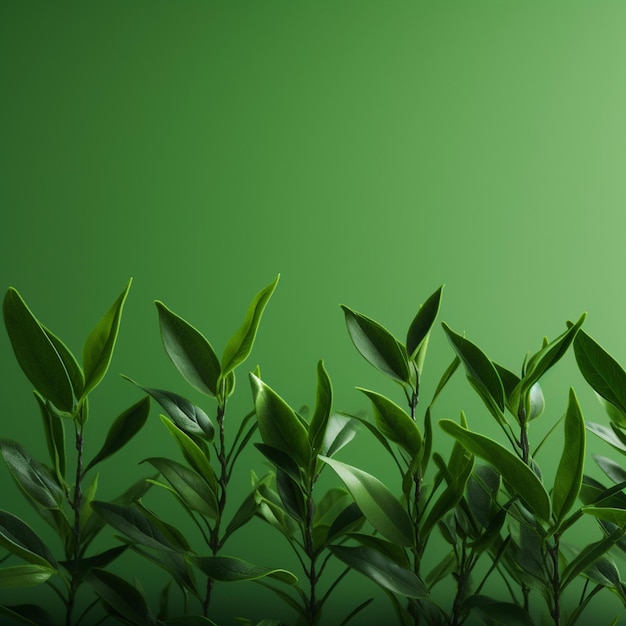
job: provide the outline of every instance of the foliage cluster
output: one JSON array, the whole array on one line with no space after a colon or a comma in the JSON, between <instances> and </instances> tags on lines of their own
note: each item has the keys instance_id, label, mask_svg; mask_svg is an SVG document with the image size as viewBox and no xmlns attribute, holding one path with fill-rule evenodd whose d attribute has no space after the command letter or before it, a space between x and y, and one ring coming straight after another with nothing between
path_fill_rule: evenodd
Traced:
<instances>
[{"instance_id":1,"label":"foliage cluster","mask_svg":"<svg viewBox=\"0 0 626 626\"><path fill-rule=\"evenodd\" d=\"M522 358L518 373L490 359L480 347L442 322L452 358L422 413L420 392L428 346L442 304L442 286L422 303L401 341L376 320L342 305L348 333L358 353L402 390L397 401L373 389L358 388L372 408L369 416L334 411L332 382L322 360L317 365L315 404L310 413L292 408L263 378L258 367L236 386L236 373L251 354L263 313L276 287L278 277L254 297L241 324L219 356L203 334L159 300L156 304L163 349L184 381L207 398L209 410L173 392L130 381L145 395L112 421L96 455L86 459L85 444L90 417L90 395L105 377L111 362L130 282L84 341L80 363L63 341L38 320L15 288L7 290L3 306L5 326L18 363L33 387L49 458L40 462L20 442L0 438L0 451L11 475L38 516L27 522L8 510L0 509L0 613L4 624L54 625L54 611L38 603L10 604L10 589L48 584L57 596L67 626L112 623L170 626L213 624L212 601L224 583L253 581L289 607L298 626L323 624L325 604L347 576L365 576L389 597L389 611L402 626L477 623L531 625L536 618L559 626L576 624L597 594L610 592L626 606L626 589L614 558L626 549L626 469L611 457L594 456L594 461L610 482L605 484L585 474L587 431L626 456L626 373L620 364L582 329L585 317L567 323L563 333ZM155 455L141 461L152 471L113 500L98 500L98 466L139 434L149 415L151 402L158 404L162 424L180 452L179 460ZM582 375L606 409L606 424L586 423L576 393L570 388L565 413L558 419L548 418L541 380L571 350ZM280 564L258 565L229 552L228 540L256 518L269 525L293 552L301 569L293 573ZM457 371L462 372L503 434L499 440L472 429L461 407L459 420L433 418L435 403ZM343 448L359 437L373 437L398 479L393 485L338 457ZM118 564L129 550L167 573L169 580L155 607L139 581L120 576ZM260 477L253 472L251 491L241 502L232 503L230 482L242 453L251 443L273 470ZM149 490L160 490L188 516L195 533L186 537L169 511L159 514L146 503ZM558 430L563 443L556 473L544 477L538 453ZM584 518L597 520L597 535L584 545L566 540ZM251 397L249 413L239 418L229 412L229 401L236 390ZM542 441L533 442L531 425L538 418L554 420ZM371 599L347 608L342 625L368 610ZM233 610L233 624L250 624L241 605ZM37 524L43 522L59 541L48 544ZM451 590L444 603L434 591L440 584ZM182 612L173 609L172 593L181 601ZM448 442L454 443L447 459L440 452ZM320 475L333 486L320 492ZM440 558L433 563L432 545ZM280 623L266 618L264 626Z\"/></svg>"}]
</instances>

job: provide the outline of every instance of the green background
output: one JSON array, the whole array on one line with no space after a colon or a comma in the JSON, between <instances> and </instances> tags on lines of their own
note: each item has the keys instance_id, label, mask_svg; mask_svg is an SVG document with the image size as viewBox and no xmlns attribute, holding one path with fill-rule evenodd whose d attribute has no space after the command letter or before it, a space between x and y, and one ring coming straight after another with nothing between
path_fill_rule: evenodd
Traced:
<instances>
[{"instance_id":1,"label":"green background","mask_svg":"<svg viewBox=\"0 0 626 626\"><path fill-rule=\"evenodd\" d=\"M367 407L354 385L370 387L400 399L395 388L358 357L346 333L340 302L375 318L402 338L419 304L442 283L446 285L440 318L481 345L492 358L518 371L525 352L563 331L565 321L588 311L586 329L619 358L626 360L623 308L624 213L626 146L626 6L622 2L490 1L150 1L64 2L5 0L0 4L0 283L17 288L40 319L79 355L83 339L130 278L134 278L110 375L94 394L87 451L96 452L111 420L139 395L116 374L121 371L146 385L171 389L198 401L172 367L161 348L153 300L158 298L205 333L219 353L240 323L250 298L280 272L281 279L263 321L253 354L241 371L231 414L234 422L251 404L245 372L260 363L264 379L295 407L313 402L316 360L323 358L335 386L335 408L354 411ZM37 410L4 331L0 333L2 436L18 439L43 459ZM101 464L102 497L112 496L147 471L135 463L149 455L177 456L154 408L148 426L116 460ZM536 437L563 413L570 383L577 387L587 419L604 420L569 357L546 381L548 409ZM290 560L281 538L255 520L230 548L261 563L281 565ZM251 617L291 615L256 588L224 589L219 615L232 615L233 605ZM390 607L375 587L355 574L346 579L327 621L373 594L377 599L359 623L389 614ZM455 417L465 408L472 428L490 432L491 421L459 374L436 417ZM373 440L364 432L341 457L391 481L391 468ZM424 384L426 397L453 354L439 327L432 338ZM4 469L0 474L2 506L34 520ZM145 563L128 560L123 573L141 578L153 602L164 577L144 578ZM263 460L252 452L242 460L236 490L243 495L251 468L263 472ZM621 609L605 594L592 606L607 620ZM182 520L182 511L169 500L155 504L169 520ZM556 462L559 441L539 462ZM590 448L611 456L603 445L590 440ZM241 605L250 592L256 601Z\"/></svg>"}]
</instances>

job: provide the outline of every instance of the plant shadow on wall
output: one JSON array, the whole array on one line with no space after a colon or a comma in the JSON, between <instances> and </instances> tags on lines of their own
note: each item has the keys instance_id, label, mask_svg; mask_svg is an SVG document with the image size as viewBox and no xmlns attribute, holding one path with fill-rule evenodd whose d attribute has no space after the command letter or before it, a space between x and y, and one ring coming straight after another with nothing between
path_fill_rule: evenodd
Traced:
<instances>
[{"instance_id":1,"label":"plant shadow on wall","mask_svg":"<svg viewBox=\"0 0 626 626\"><path fill-rule=\"evenodd\" d=\"M600 593L612 592L626 608L626 591L614 557L626 551L626 469L605 455L593 458L612 484L607 486L585 474L587 430L626 455L626 371L582 329L585 316L521 360L519 373L491 360L477 344L441 324L452 349L451 360L422 413L420 395L429 339L437 326L444 288L438 288L419 308L401 341L377 321L342 305L348 333L359 354L398 386L398 400L369 389L359 388L371 405L371 417L333 411L333 385L322 360L317 364L316 401L311 413L293 410L262 378L260 368L246 374L252 392L234 378L252 351L263 313L277 285L278 277L253 298L242 323L219 356L202 333L160 301L156 302L161 338L166 353L185 382L208 398L211 408L201 407L176 393L131 382L147 394L113 420L96 456L85 458L90 395L109 370L130 282L85 340L80 364L63 342L37 319L15 288L7 290L3 307L5 325L17 362L32 385L49 458L45 463L34 458L19 442L0 438L0 448L10 474L34 510L33 520L24 520L8 510L0 510L0 614L4 624L53 625L62 611L65 626L113 623L170 626L215 624L214 599L226 583L255 582L264 593L253 600L265 626L283 624L271 618L277 597L292 615L291 623L308 626L329 623L327 601L345 604L341 624L367 619L372 599L350 601L336 593L347 577L363 576L378 585L389 599L387 622L408 625L515 624L552 623L558 626L579 623L594 610L591 601ZM179 453L178 461L157 450L141 462L153 472L110 502L96 499L101 478L93 469L139 434L150 413L150 397L161 407L160 418ZM543 377L572 349L579 369L606 409L609 424L586 423L576 393L570 388L565 414L556 420L540 386ZM460 420L434 420L435 403L457 371L466 371L469 394L477 393L502 433L502 442L474 430L459 405ZM246 554L230 554L228 540L236 533L253 533L247 523L256 518L268 524L295 557L299 570L291 573L273 552L270 566L250 563ZM399 475L397 484L386 484L363 468L339 459L364 437L373 437ZM251 490L241 502L232 502L232 475L250 471L236 463L250 443L273 470L260 477L253 472ZM11 589L49 585L58 601L59 611L35 603L11 604ZM182 534L169 508L163 514L145 504L149 490L163 491L188 517L194 533ZM548 476L540 466L541 450L555 432L563 442L558 468ZM146 597L140 580L152 567L166 571L169 581L156 598ZM130 550L142 556L146 564L131 582L112 571ZM582 545L570 532L584 518L597 520L597 536ZM228 408L236 388L249 398L250 412L238 417ZM534 442L531 427L535 420L553 420L544 439ZM94 549L94 541L106 527L118 534L107 549ZM227 622L243 626L253 623L240 613L242 601ZM45 525L59 538L54 545L44 542ZM335 483L320 493L320 475ZM439 452L450 440L454 444L447 459ZM442 600L436 589L442 585L452 591Z\"/></svg>"}]
</instances>

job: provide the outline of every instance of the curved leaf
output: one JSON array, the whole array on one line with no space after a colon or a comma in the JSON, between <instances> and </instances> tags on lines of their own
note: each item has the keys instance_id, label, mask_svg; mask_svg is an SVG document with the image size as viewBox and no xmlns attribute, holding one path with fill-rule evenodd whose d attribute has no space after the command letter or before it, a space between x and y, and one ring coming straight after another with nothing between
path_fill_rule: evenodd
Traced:
<instances>
[{"instance_id":1,"label":"curved leaf","mask_svg":"<svg viewBox=\"0 0 626 626\"><path fill-rule=\"evenodd\" d=\"M100 450L87 466L85 469L86 472L97 464L115 453L130 441L141 429L145 423L148 417L150 409L150 398L147 396L121 413L115 420L108 431L104 444Z\"/></svg>"},{"instance_id":2,"label":"curved leaf","mask_svg":"<svg viewBox=\"0 0 626 626\"><path fill-rule=\"evenodd\" d=\"M16 588L36 586L48 580L52 575L56 573L56 570L48 566L32 564L23 565L0 568L0 589L5 588Z\"/></svg>"},{"instance_id":3,"label":"curved leaf","mask_svg":"<svg viewBox=\"0 0 626 626\"><path fill-rule=\"evenodd\" d=\"M421 305L407 332L406 347L408 353L411 359L415 359L422 346L425 345L428 336L433 326L439 311L442 297L443 284Z\"/></svg>"},{"instance_id":4,"label":"curved leaf","mask_svg":"<svg viewBox=\"0 0 626 626\"><path fill-rule=\"evenodd\" d=\"M412 571L397 564L393 559L373 548L365 546L352 547L337 545L329 546L330 551L338 558L350 567L369 578L381 587L403 597L419 599L424 599L428 598L428 592L419 577Z\"/></svg>"},{"instance_id":5,"label":"curved leaf","mask_svg":"<svg viewBox=\"0 0 626 626\"><path fill-rule=\"evenodd\" d=\"M584 467L586 442L585 435L585 425L583 416L574 390L570 389L568 405L564 423L564 446L560 462L557 471L552 496L553 514L557 524L561 522L574 504L580 491Z\"/></svg>"},{"instance_id":6,"label":"curved leaf","mask_svg":"<svg viewBox=\"0 0 626 626\"><path fill-rule=\"evenodd\" d=\"M463 428L453 421L445 419L438 422L443 430L454 437L470 452L486 461L497 469L512 491L520 496L530 510L543 520L549 521L551 513L551 505L550 498L543 485L532 470L518 457L498 443L487 437Z\"/></svg>"},{"instance_id":7,"label":"curved leaf","mask_svg":"<svg viewBox=\"0 0 626 626\"><path fill-rule=\"evenodd\" d=\"M317 379L316 400L315 409L309 427L309 440L313 453L319 453L325 436L328 422L331 414L333 393L330 379L322 361L320 360L317 366Z\"/></svg>"},{"instance_id":8,"label":"curved leaf","mask_svg":"<svg viewBox=\"0 0 626 626\"><path fill-rule=\"evenodd\" d=\"M356 348L364 358L380 371L393 379L403 383L410 383L410 376L406 348L383 326L371 319L350 309L346 305L341 305L345 315L346 324L351 338Z\"/></svg>"},{"instance_id":9,"label":"curved leaf","mask_svg":"<svg viewBox=\"0 0 626 626\"><path fill-rule=\"evenodd\" d=\"M275 289L279 279L280 275L277 275L273 282L257 293L250 304L243 322L241 326L233 336L228 341L223 352L221 361L222 377L226 376L240 364L247 359L252 349L261 319L266 306Z\"/></svg>"},{"instance_id":10,"label":"curved leaf","mask_svg":"<svg viewBox=\"0 0 626 626\"><path fill-rule=\"evenodd\" d=\"M57 564L55 559L48 547L40 537L33 531L31 527L19 518L8 511L0 510L0 544L12 553L35 565L40 565L46 567L56 568Z\"/></svg>"},{"instance_id":11,"label":"curved leaf","mask_svg":"<svg viewBox=\"0 0 626 626\"><path fill-rule=\"evenodd\" d=\"M81 398L83 398L100 383L109 367L118 334L124 304L132 282L131 278L124 290L87 337L83 347L82 355L85 383Z\"/></svg>"},{"instance_id":12,"label":"curved leaf","mask_svg":"<svg viewBox=\"0 0 626 626\"><path fill-rule=\"evenodd\" d=\"M389 540L401 546L412 546L414 542L413 526L407 512L395 496L389 491L385 485L373 476L357 468L326 457L320 457L320 459L331 466L339 476L346 486L363 514L376 530Z\"/></svg>"},{"instance_id":13,"label":"curved leaf","mask_svg":"<svg viewBox=\"0 0 626 626\"><path fill-rule=\"evenodd\" d=\"M200 332L182 318L174 313L160 301L155 301L159 317L160 330L163 346L169 358L185 380L200 392L213 397L217 395L217 389L218 379L221 373L219 361L210 343Z\"/></svg>"},{"instance_id":14,"label":"curved leaf","mask_svg":"<svg viewBox=\"0 0 626 626\"><path fill-rule=\"evenodd\" d=\"M59 414L50 401L43 398L36 390L34 394L40 409L48 450L56 472L60 482L65 481L66 461L65 438L65 430L63 418Z\"/></svg>"},{"instance_id":15,"label":"curved leaf","mask_svg":"<svg viewBox=\"0 0 626 626\"><path fill-rule=\"evenodd\" d=\"M226 556L209 556L205 557L191 556L190 561L212 580L227 582L234 582L256 580L262 578L269 577L286 584L295 585L298 580L296 576L287 570L275 568L270 568L259 566L238 558Z\"/></svg>"},{"instance_id":16,"label":"curved leaf","mask_svg":"<svg viewBox=\"0 0 626 626\"><path fill-rule=\"evenodd\" d=\"M48 329L42 325L44 331L57 351L66 369L76 398L79 398L83 394L85 381L83 372L75 357L61 339L55 335Z\"/></svg>"},{"instance_id":17,"label":"curved leaf","mask_svg":"<svg viewBox=\"0 0 626 626\"><path fill-rule=\"evenodd\" d=\"M514 626L533 626L534 622L529 613L524 609L516 604L494 600L488 597L480 595L474 595L463 601L462 608L463 611L471 611L481 614L491 625Z\"/></svg>"},{"instance_id":18,"label":"curved leaf","mask_svg":"<svg viewBox=\"0 0 626 626\"><path fill-rule=\"evenodd\" d=\"M327 456L331 457L353 440L357 432L352 418L341 414L332 414L328 421L324 439L321 448L321 454Z\"/></svg>"},{"instance_id":19,"label":"curved leaf","mask_svg":"<svg viewBox=\"0 0 626 626\"><path fill-rule=\"evenodd\" d=\"M68 372L62 359L50 338L15 288L9 288L5 296L3 304L4 321L15 356L24 374L42 396L52 402L60 409L67 412L72 412L74 404L73 390Z\"/></svg>"},{"instance_id":20,"label":"curved leaf","mask_svg":"<svg viewBox=\"0 0 626 626\"><path fill-rule=\"evenodd\" d=\"M356 388L369 398L373 405L376 424L381 433L388 439L399 445L413 457L421 451L423 442L422 436L416 423L401 407L381 394L361 388Z\"/></svg>"},{"instance_id":21,"label":"curved leaf","mask_svg":"<svg viewBox=\"0 0 626 626\"><path fill-rule=\"evenodd\" d=\"M291 458L301 467L308 467L311 457L311 447L309 443L308 432L289 405L275 392L251 372L250 378L256 410L256 414L260 433L264 443L279 450Z\"/></svg>"}]
</instances>

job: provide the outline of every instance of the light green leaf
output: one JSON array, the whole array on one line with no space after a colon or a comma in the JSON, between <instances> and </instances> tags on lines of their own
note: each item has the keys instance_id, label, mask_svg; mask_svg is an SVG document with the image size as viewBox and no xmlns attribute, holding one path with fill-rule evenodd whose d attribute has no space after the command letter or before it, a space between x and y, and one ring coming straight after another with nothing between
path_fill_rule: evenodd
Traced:
<instances>
[{"instance_id":1,"label":"light green leaf","mask_svg":"<svg viewBox=\"0 0 626 626\"><path fill-rule=\"evenodd\" d=\"M585 457L585 425L583 416L574 390L570 389L568 405L564 423L564 446L560 462L557 471L552 496L553 515L558 525L563 520L576 501L581 488Z\"/></svg>"},{"instance_id":2,"label":"light green leaf","mask_svg":"<svg viewBox=\"0 0 626 626\"><path fill-rule=\"evenodd\" d=\"M0 589L29 587L38 585L43 583L56 573L56 570L48 566L32 564L23 565L0 568Z\"/></svg>"},{"instance_id":3,"label":"light green leaf","mask_svg":"<svg viewBox=\"0 0 626 626\"><path fill-rule=\"evenodd\" d=\"M15 356L23 372L39 393L62 410L71 413L74 405L74 399L71 381L63 360L43 327L30 310L15 288L9 288L5 296L3 304L4 321Z\"/></svg>"},{"instance_id":4,"label":"light green leaf","mask_svg":"<svg viewBox=\"0 0 626 626\"><path fill-rule=\"evenodd\" d=\"M152 457L145 460L156 468L170 484L185 506L206 516L212 518L217 518L219 508L216 494L204 479L195 472L181 464L170 459L159 457Z\"/></svg>"},{"instance_id":5,"label":"light green leaf","mask_svg":"<svg viewBox=\"0 0 626 626\"><path fill-rule=\"evenodd\" d=\"M321 449L321 454L329 457L333 456L353 440L356 434L355 420L347 416L339 414L332 414L329 419Z\"/></svg>"},{"instance_id":6,"label":"light green leaf","mask_svg":"<svg viewBox=\"0 0 626 626\"><path fill-rule=\"evenodd\" d=\"M11 513L7 511L0 510L0 544L12 553L33 564L55 569L57 566L55 559L48 547L40 537L33 531L31 527L19 518Z\"/></svg>"},{"instance_id":7,"label":"light green leaf","mask_svg":"<svg viewBox=\"0 0 626 626\"><path fill-rule=\"evenodd\" d=\"M334 555L353 569L371 579L382 588L390 591L394 594L409 598L424 599L428 598L428 592L418 576L412 571L397 564L393 559L373 548L365 546L352 547L337 545L328 547Z\"/></svg>"},{"instance_id":8,"label":"light green leaf","mask_svg":"<svg viewBox=\"0 0 626 626\"><path fill-rule=\"evenodd\" d=\"M615 483L622 483L626 481L626 469L614 461L603 456L599 455L593 455L593 457L600 469Z\"/></svg>"},{"instance_id":9,"label":"light green leaf","mask_svg":"<svg viewBox=\"0 0 626 626\"><path fill-rule=\"evenodd\" d=\"M496 367L478 346L450 329L447 324L441 323L451 345L463 363L468 377L487 404L490 399L502 414L505 408L504 388Z\"/></svg>"},{"instance_id":10,"label":"light green leaf","mask_svg":"<svg viewBox=\"0 0 626 626\"><path fill-rule=\"evenodd\" d=\"M588 514L601 520L607 521L620 527L626 527L626 509L607 507L584 506L580 509L583 513Z\"/></svg>"},{"instance_id":11,"label":"light green leaf","mask_svg":"<svg viewBox=\"0 0 626 626\"><path fill-rule=\"evenodd\" d=\"M311 459L311 448L307 431L292 409L281 397L262 381L253 374L250 374L250 378L256 410L256 414L260 433L264 443L279 450L294 460L296 464L304 468L308 467Z\"/></svg>"},{"instance_id":12,"label":"light green leaf","mask_svg":"<svg viewBox=\"0 0 626 626\"><path fill-rule=\"evenodd\" d=\"M60 509L65 496L64 492L49 469L36 460L18 443L7 439L0 439L0 449L11 474L17 483L30 498L47 509Z\"/></svg>"},{"instance_id":13,"label":"light green leaf","mask_svg":"<svg viewBox=\"0 0 626 626\"><path fill-rule=\"evenodd\" d=\"M320 360L317 366L317 379L316 400L315 409L309 427L309 440L313 453L319 453L325 436L328 423L331 414L333 393L330 379L322 361Z\"/></svg>"},{"instance_id":14,"label":"light green leaf","mask_svg":"<svg viewBox=\"0 0 626 626\"><path fill-rule=\"evenodd\" d=\"M85 383L81 398L83 398L100 383L109 367L118 334L123 308L132 280L131 278L126 287L117 299L87 337L83 347L82 355Z\"/></svg>"},{"instance_id":15,"label":"light green leaf","mask_svg":"<svg viewBox=\"0 0 626 626\"><path fill-rule=\"evenodd\" d=\"M254 565L242 559L226 556L211 556L203 557L191 556L190 561L212 580L227 582L234 582L256 580L263 578L268 577L289 585L295 585L298 580L296 576L287 570L275 568L270 568Z\"/></svg>"},{"instance_id":16,"label":"light green leaf","mask_svg":"<svg viewBox=\"0 0 626 626\"><path fill-rule=\"evenodd\" d=\"M403 383L410 383L410 377L408 359L405 346L398 341L386 328L369 318L352 310L344 305L340 305L344 312L349 334L356 348L364 358L380 371L393 379Z\"/></svg>"},{"instance_id":17,"label":"light green leaf","mask_svg":"<svg viewBox=\"0 0 626 626\"><path fill-rule=\"evenodd\" d=\"M443 284L421 305L407 332L406 344L406 348L410 358L415 360L419 352L425 345L430 332L433 326L439 311L442 297ZM420 369L421 371L421 364L419 364Z\"/></svg>"},{"instance_id":18,"label":"light green leaf","mask_svg":"<svg viewBox=\"0 0 626 626\"><path fill-rule=\"evenodd\" d=\"M587 422L587 429L602 439L614 448L626 456L626 443L621 436L620 438L621 433L617 427L612 423L610 428L603 425L591 422Z\"/></svg>"},{"instance_id":19,"label":"light green leaf","mask_svg":"<svg viewBox=\"0 0 626 626\"><path fill-rule=\"evenodd\" d=\"M381 394L362 388L357 388L371 400L374 410L375 421L378 428L384 436L404 449L414 458L422 449L422 436L416 423L401 407Z\"/></svg>"},{"instance_id":20,"label":"light green leaf","mask_svg":"<svg viewBox=\"0 0 626 626\"><path fill-rule=\"evenodd\" d=\"M531 511L544 521L549 521L551 513L551 505L550 498L543 485L532 470L517 456L490 438L468 430L460 426L453 421L445 419L438 422L443 430L454 437L469 451L495 467L499 472L513 493L519 495Z\"/></svg>"},{"instance_id":21,"label":"light green leaf","mask_svg":"<svg viewBox=\"0 0 626 626\"><path fill-rule=\"evenodd\" d=\"M94 466L115 453L130 441L141 429L145 423L148 417L150 409L150 401L148 395L141 400L127 409L118 416L109 429L104 443L99 451L86 467L85 472L94 467Z\"/></svg>"},{"instance_id":22,"label":"light green leaf","mask_svg":"<svg viewBox=\"0 0 626 626\"><path fill-rule=\"evenodd\" d=\"M326 457L320 457L322 461L330 465L339 476L346 486L363 514L376 530L389 540L401 546L412 546L414 542L414 533L411 521L405 509L395 496L391 493L383 483L373 476L357 468Z\"/></svg>"},{"instance_id":23,"label":"light green leaf","mask_svg":"<svg viewBox=\"0 0 626 626\"><path fill-rule=\"evenodd\" d=\"M221 371L218 357L207 339L196 329L182 318L174 313L160 301L154 301L158 311L161 336L164 348L169 358L185 380L201 393L215 397L218 391L218 381Z\"/></svg>"},{"instance_id":24,"label":"light green leaf","mask_svg":"<svg viewBox=\"0 0 626 626\"><path fill-rule=\"evenodd\" d=\"M259 325L265 308L277 285L280 275L277 275L273 282L257 293L250 304L243 322L241 326L227 343L223 353L221 362L222 376L223 378L240 364L247 359L252 349Z\"/></svg>"}]
</instances>

